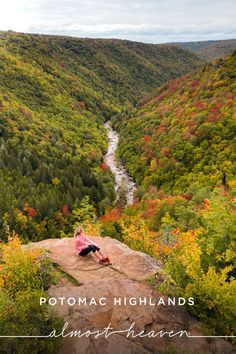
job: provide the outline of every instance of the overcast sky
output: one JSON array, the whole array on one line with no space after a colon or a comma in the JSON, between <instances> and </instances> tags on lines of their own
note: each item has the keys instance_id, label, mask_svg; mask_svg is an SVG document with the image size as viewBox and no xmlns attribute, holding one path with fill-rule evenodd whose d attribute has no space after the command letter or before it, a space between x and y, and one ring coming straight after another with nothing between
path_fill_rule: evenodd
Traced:
<instances>
[{"instance_id":1,"label":"overcast sky","mask_svg":"<svg viewBox=\"0 0 236 354\"><path fill-rule=\"evenodd\" d=\"M116 0L0 0L0 30L11 30L27 32L50 34L59 34L86 37L120 38L153 43L158 43L176 41L185 41L236 38L236 0L230 0Z\"/></svg>"}]
</instances>

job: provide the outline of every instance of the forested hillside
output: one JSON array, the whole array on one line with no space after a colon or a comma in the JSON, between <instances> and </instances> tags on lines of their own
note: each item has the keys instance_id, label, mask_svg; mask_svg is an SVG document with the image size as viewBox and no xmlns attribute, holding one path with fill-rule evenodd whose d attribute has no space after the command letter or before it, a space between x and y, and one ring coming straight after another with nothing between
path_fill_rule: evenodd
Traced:
<instances>
[{"instance_id":1,"label":"forested hillside","mask_svg":"<svg viewBox=\"0 0 236 354\"><path fill-rule=\"evenodd\" d=\"M127 116L118 116L113 121L113 125L120 130L119 153L138 185L137 198L134 205L123 210L114 209L100 219L101 234L118 238L133 248L143 251L164 261L166 269L166 284L161 286L167 294L177 295L186 297L194 296L196 304L189 310L210 326L210 333L236 335L236 258L235 254L236 244L236 120L236 52L230 56L206 65L204 69L196 73L186 75L165 84L146 97L140 104L139 108Z\"/></svg>"},{"instance_id":2,"label":"forested hillside","mask_svg":"<svg viewBox=\"0 0 236 354\"><path fill-rule=\"evenodd\" d=\"M183 48L188 49L197 55L204 60L209 61L231 54L236 48L236 39L230 39L228 40L220 40L204 41L188 42L184 42L174 43L177 45Z\"/></svg>"},{"instance_id":3,"label":"forested hillside","mask_svg":"<svg viewBox=\"0 0 236 354\"><path fill-rule=\"evenodd\" d=\"M229 188L235 180L236 123L235 119L236 105L236 73L235 69L236 59L236 52L232 56L212 64L208 64L203 70L196 74L188 74L165 84L143 100L139 109L133 116L125 117L119 126L121 133L119 148L120 155L127 165L131 174L135 177L138 184L147 188L152 184L168 193L192 193L201 186L212 188L220 183Z\"/></svg>"},{"instance_id":4,"label":"forested hillside","mask_svg":"<svg viewBox=\"0 0 236 354\"><path fill-rule=\"evenodd\" d=\"M1 195L0 199L1 233L2 239L6 238L6 224L20 233L25 240L51 237L70 230L69 216L75 214L84 196L89 196L99 215L114 199L113 179L109 171L103 168L103 156L107 148L105 131L103 124L106 119L132 106L144 93L172 78L201 66L201 60L181 49L169 46L159 46L115 40L96 40L2 32L0 37L0 171Z\"/></svg>"}]
</instances>

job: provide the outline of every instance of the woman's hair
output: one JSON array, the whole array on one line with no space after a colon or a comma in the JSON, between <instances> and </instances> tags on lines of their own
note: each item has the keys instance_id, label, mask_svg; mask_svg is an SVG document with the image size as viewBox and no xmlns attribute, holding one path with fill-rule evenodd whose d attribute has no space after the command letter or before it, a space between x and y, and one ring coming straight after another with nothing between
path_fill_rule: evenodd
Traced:
<instances>
[{"instance_id":1,"label":"woman's hair","mask_svg":"<svg viewBox=\"0 0 236 354\"><path fill-rule=\"evenodd\" d=\"M78 236L77 235L77 234L81 234L83 232L83 228L81 227L77 227L74 232L74 237Z\"/></svg>"}]
</instances>

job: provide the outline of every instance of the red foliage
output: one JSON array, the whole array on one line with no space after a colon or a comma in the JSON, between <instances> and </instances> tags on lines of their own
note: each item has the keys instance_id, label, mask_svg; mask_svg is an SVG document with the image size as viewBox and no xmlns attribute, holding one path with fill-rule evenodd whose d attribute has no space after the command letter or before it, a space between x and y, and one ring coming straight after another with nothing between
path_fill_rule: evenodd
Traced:
<instances>
[{"instance_id":1,"label":"red foliage","mask_svg":"<svg viewBox=\"0 0 236 354\"><path fill-rule=\"evenodd\" d=\"M156 103L157 101L161 101L166 98L166 97L170 95L171 91L170 89L167 90L162 92L161 94L151 101L149 102L152 103Z\"/></svg>"},{"instance_id":2,"label":"red foliage","mask_svg":"<svg viewBox=\"0 0 236 354\"><path fill-rule=\"evenodd\" d=\"M153 152L151 148L149 147L148 149L147 147L146 154L148 158L152 158L153 154Z\"/></svg>"},{"instance_id":3,"label":"red foliage","mask_svg":"<svg viewBox=\"0 0 236 354\"><path fill-rule=\"evenodd\" d=\"M184 131L183 134L183 138L187 140L191 138L192 136L192 134L187 130L188 131Z\"/></svg>"},{"instance_id":4,"label":"red foliage","mask_svg":"<svg viewBox=\"0 0 236 354\"><path fill-rule=\"evenodd\" d=\"M64 216L68 216L69 212L69 208L67 204L65 204L62 209L62 212Z\"/></svg>"},{"instance_id":5,"label":"red foliage","mask_svg":"<svg viewBox=\"0 0 236 354\"><path fill-rule=\"evenodd\" d=\"M101 167L103 171L106 171L108 167L106 163L104 163L106 162L102 163Z\"/></svg>"},{"instance_id":6,"label":"red foliage","mask_svg":"<svg viewBox=\"0 0 236 354\"><path fill-rule=\"evenodd\" d=\"M27 110L23 107L20 107L19 109L21 113L22 113L25 118L31 119L32 117L31 112Z\"/></svg>"},{"instance_id":7,"label":"red foliage","mask_svg":"<svg viewBox=\"0 0 236 354\"><path fill-rule=\"evenodd\" d=\"M73 104L73 108L74 110L78 109L85 110L86 109L86 105L85 102L81 101L80 102L76 102Z\"/></svg>"},{"instance_id":8,"label":"red foliage","mask_svg":"<svg viewBox=\"0 0 236 354\"><path fill-rule=\"evenodd\" d=\"M30 218L34 218L35 217L37 213L35 209L33 208L28 208L27 213L28 213L28 217Z\"/></svg>"},{"instance_id":9,"label":"red foliage","mask_svg":"<svg viewBox=\"0 0 236 354\"><path fill-rule=\"evenodd\" d=\"M204 109L205 107L205 103L202 101L198 101L195 103L195 107L198 109Z\"/></svg>"},{"instance_id":10,"label":"red foliage","mask_svg":"<svg viewBox=\"0 0 236 354\"><path fill-rule=\"evenodd\" d=\"M160 126L156 131L157 136L161 133L165 131L167 129L168 123L164 122L162 122Z\"/></svg>"},{"instance_id":11,"label":"red foliage","mask_svg":"<svg viewBox=\"0 0 236 354\"><path fill-rule=\"evenodd\" d=\"M182 107L178 107L176 110L176 114L178 117L182 116L183 112L183 108Z\"/></svg>"},{"instance_id":12,"label":"red foliage","mask_svg":"<svg viewBox=\"0 0 236 354\"><path fill-rule=\"evenodd\" d=\"M190 127L195 126L196 122L195 124L195 121L191 120L186 120L184 123L184 124L186 127Z\"/></svg>"},{"instance_id":13,"label":"red foliage","mask_svg":"<svg viewBox=\"0 0 236 354\"><path fill-rule=\"evenodd\" d=\"M171 92L175 92L179 87L180 86L176 83L175 83L170 86L170 90Z\"/></svg>"},{"instance_id":14,"label":"red foliage","mask_svg":"<svg viewBox=\"0 0 236 354\"><path fill-rule=\"evenodd\" d=\"M194 88L199 85L199 80L193 80L191 83L191 87Z\"/></svg>"},{"instance_id":15,"label":"red foliage","mask_svg":"<svg viewBox=\"0 0 236 354\"><path fill-rule=\"evenodd\" d=\"M215 114L211 114L207 117L206 122L215 122L219 120L220 119L219 115Z\"/></svg>"},{"instance_id":16,"label":"red foliage","mask_svg":"<svg viewBox=\"0 0 236 354\"><path fill-rule=\"evenodd\" d=\"M222 107L223 103L218 101L219 102L216 102L213 108L217 110L218 110Z\"/></svg>"},{"instance_id":17,"label":"red foliage","mask_svg":"<svg viewBox=\"0 0 236 354\"><path fill-rule=\"evenodd\" d=\"M164 156L168 156L169 154L169 148L165 147L161 150L161 152Z\"/></svg>"},{"instance_id":18,"label":"red foliage","mask_svg":"<svg viewBox=\"0 0 236 354\"><path fill-rule=\"evenodd\" d=\"M31 208L28 203L26 203L23 209L27 214L28 217L30 218L34 218L36 216L37 212L35 208Z\"/></svg>"},{"instance_id":19,"label":"red foliage","mask_svg":"<svg viewBox=\"0 0 236 354\"><path fill-rule=\"evenodd\" d=\"M206 121L209 122L214 122L220 119L220 108L222 107L222 103L218 102L217 102L211 107L210 112L210 113Z\"/></svg>"},{"instance_id":20,"label":"red foliage","mask_svg":"<svg viewBox=\"0 0 236 354\"><path fill-rule=\"evenodd\" d=\"M81 109L86 109L86 105L85 102L81 101L78 103L78 107Z\"/></svg>"},{"instance_id":21,"label":"red foliage","mask_svg":"<svg viewBox=\"0 0 236 354\"><path fill-rule=\"evenodd\" d=\"M64 61L60 61L59 64L62 68L66 68L67 67Z\"/></svg>"},{"instance_id":22,"label":"red foliage","mask_svg":"<svg viewBox=\"0 0 236 354\"><path fill-rule=\"evenodd\" d=\"M187 200L191 200L193 196L192 194L181 194L183 195L181 196Z\"/></svg>"}]
</instances>

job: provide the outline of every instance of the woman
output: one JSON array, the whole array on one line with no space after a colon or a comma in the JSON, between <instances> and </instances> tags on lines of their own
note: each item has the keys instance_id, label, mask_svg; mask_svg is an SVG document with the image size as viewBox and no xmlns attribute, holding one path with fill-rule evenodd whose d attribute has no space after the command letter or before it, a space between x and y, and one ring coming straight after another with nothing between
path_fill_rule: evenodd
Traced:
<instances>
[{"instance_id":1,"label":"woman","mask_svg":"<svg viewBox=\"0 0 236 354\"><path fill-rule=\"evenodd\" d=\"M83 229L81 227L77 227L75 231L74 236L76 239L75 249L78 251L80 256L85 256L91 252L93 252L96 257L98 258L101 263L106 263L111 264L109 258L105 255L102 252L97 244L89 239L84 233Z\"/></svg>"}]
</instances>

